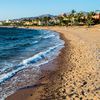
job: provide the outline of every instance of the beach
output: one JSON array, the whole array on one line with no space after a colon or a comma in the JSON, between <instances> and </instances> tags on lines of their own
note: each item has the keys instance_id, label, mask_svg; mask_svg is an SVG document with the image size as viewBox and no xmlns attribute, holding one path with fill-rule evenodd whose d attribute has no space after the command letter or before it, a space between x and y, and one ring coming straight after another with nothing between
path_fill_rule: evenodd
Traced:
<instances>
[{"instance_id":1,"label":"beach","mask_svg":"<svg viewBox=\"0 0 100 100\"><path fill-rule=\"evenodd\" d=\"M6 98L8 99L5 100L100 100L100 25L99 25L88 28L83 26L63 27L58 26L44 27L28 27L30 28L39 29L43 29L52 30L58 32L63 40L65 41L65 47L62 49L60 55L52 61L51 61L47 64L41 66L42 75L41 75L39 80L36 85L26 87L17 91L17 92Z\"/></svg>"}]
</instances>

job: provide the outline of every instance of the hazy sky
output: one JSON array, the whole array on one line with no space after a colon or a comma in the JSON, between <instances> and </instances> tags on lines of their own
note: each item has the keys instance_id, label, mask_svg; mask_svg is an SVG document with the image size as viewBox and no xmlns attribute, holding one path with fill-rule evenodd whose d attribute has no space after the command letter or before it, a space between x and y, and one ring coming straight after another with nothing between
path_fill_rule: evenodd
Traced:
<instances>
[{"instance_id":1,"label":"hazy sky","mask_svg":"<svg viewBox=\"0 0 100 100\"><path fill-rule=\"evenodd\" d=\"M0 20L11 19L25 17L29 17L36 16L44 14L59 14L65 12L67 12L73 9L75 9L77 11L89 11L94 10L92 11L99 10L100 10L100 0L0 0Z\"/></svg>"}]
</instances>

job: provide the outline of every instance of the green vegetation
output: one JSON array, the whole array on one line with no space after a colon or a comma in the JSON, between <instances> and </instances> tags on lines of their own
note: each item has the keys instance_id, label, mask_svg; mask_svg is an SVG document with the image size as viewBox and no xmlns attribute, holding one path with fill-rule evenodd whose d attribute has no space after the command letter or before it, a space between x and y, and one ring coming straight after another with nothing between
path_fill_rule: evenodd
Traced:
<instances>
[{"instance_id":1,"label":"green vegetation","mask_svg":"<svg viewBox=\"0 0 100 100\"><path fill-rule=\"evenodd\" d=\"M94 20L92 16L96 15L95 14L94 12L89 12L87 15L86 24L88 27L94 24Z\"/></svg>"},{"instance_id":2,"label":"green vegetation","mask_svg":"<svg viewBox=\"0 0 100 100\"><path fill-rule=\"evenodd\" d=\"M95 12L87 12L89 13L83 12L77 12L74 10L73 9L70 13L66 14L66 13L61 15L50 17L51 16L38 17L31 19L28 18L26 19L14 21L14 20L7 21L3 21L2 24L2 26L56 26L54 25L61 26L67 26L80 25L78 26L83 25L87 25L88 27L92 25L99 24L100 24L100 11L98 10Z\"/></svg>"}]
</instances>

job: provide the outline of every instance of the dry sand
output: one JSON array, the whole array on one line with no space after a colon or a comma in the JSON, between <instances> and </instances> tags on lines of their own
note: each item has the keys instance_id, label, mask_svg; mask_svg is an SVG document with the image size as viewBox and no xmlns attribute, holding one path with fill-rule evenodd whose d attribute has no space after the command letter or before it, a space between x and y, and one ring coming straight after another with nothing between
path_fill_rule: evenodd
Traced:
<instances>
[{"instance_id":1,"label":"dry sand","mask_svg":"<svg viewBox=\"0 0 100 100\"><path fill-rule=\"evenodd\" d=\"M49 63L50 64L44 65L44 69L40 69L43 71L43 75L40 79L36 86L29 88L17 91L16 93L8 97L7 100L100 100L100 25L89 28L83 27L39 27L35 27L33 28L42 29L47 29L59 32L60 34L61 32L61 38L65 40L65 48L62 49L60 54L56 59ZM54 70L48 69L48 66L54 68L52 67L56 68Z\"/></svg>"}]
</instances>

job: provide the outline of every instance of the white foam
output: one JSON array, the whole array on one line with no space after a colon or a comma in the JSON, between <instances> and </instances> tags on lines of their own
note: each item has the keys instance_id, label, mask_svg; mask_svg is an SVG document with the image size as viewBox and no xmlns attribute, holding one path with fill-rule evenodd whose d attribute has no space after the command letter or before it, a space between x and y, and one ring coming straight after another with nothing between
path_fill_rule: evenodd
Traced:
<instances>
[{"instance_id":1,"label":"white foam","mask_svg":"<svg viewBox=\"0 0 100 100\"><path fill-rule=\"evenodd\" d=\"M38 43L38 41L34 41L33 43L36 44L34 43Z\"/></svg>"},{"instance_id":2,"label":"white foam","mask_svg":"<svg viewBox=\"0 0 100 100\"><path fill-rule=\"evenodd\" d=\"M56 35L51 34L53 35L49 35L42 38L48 39L47 38L55 37L54 36Z\"/></svg>"},{"instance_id":3,"label":"white foam","mask_svg":"<svg viewBox=\"0 0 100 100\"><path fill-rule=\"evenodd\" d=\"M39 60L44 59L41 57L45 57L43 58L47 57L47 53L50 53L50 51L58 47L59 45L60 47L60 44L52 47L49 47L49 49L45 51L39 53L35 55L34 56L22 61L22 64L26 65L33 60L36 61L38 60L36 59L41 59Z\"/></svg>"},{"instance_id":4,"label":"white foam","mask_svg":"<svg viewBox=\"0 0 100 100\"><path fill-rule=\"evenodd\" d=\"M0 83L1 83L11 77L17 72L25 68L25 66L21 66L23 67L20 67L17 69L5 74L0 75Z\"/></svg>"},{"instance_id":5,"label":"white foam","mask_svg":"<svg viewBox=\"0 0 100 100\"><path fill-rule=\"evenodd\" d=\"M45 51L41 52L33 56L34 56L22 61L20 65L17 65L20 66L20 67L17 68L18 68L8 73L0 75L0 83L1 83L11 77L16 73L19 71L25 68L27 68L29 64L32 64L31 62L36 62L33 64L34 66L38 66L38 65L44 64L46 62L47 63L48 61L45 61L49 59L51 55L50 55L51 53L50 52L55 49L57 49L61 44L52 47L49 47L49 49ZM57 54L57 52L55 52L55 54ZM52 56L54 56L53 54ZM48 54L48 53L50 53ZM46 60L45 59L46 58ZM47 59L47 58L49 58ZM40 62L42 62L40 63ZM53 53L54 54L54 53ZM43 58L44 58L44 59Z\"/></svg>"}]
</instances>

